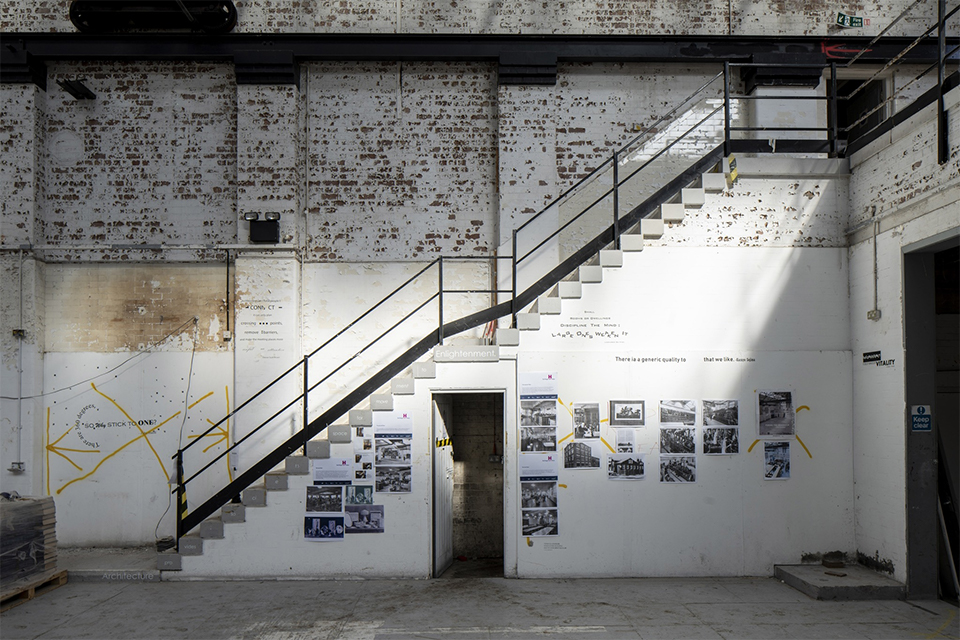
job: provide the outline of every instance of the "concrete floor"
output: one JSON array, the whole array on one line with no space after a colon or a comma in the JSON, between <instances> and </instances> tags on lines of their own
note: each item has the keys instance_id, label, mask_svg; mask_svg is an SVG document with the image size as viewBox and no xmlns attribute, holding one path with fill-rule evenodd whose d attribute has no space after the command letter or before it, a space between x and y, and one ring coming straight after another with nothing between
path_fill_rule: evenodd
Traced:
<instances>
[{"instance_id":1,"label":"concrete floor","mask_svg":"<svg viewBox=\"0 0 960 640\"><path fill-rule=\"evenodd\" d=\"M282 640L403 640L413 638L456 638L465 640L557 636L567 639L607 640L633 638L799 638L804 639L859 638L947 639L960 637L958 609L940 601L908 602L901 601L817 602L773 578L597 579L508 580L501 578L459 578L428 580L188 582L160 582L120 570L101 580L76 580L8 610L0 616L0 636L4 640L81 638L126 640L172 638L208 639L223 638Z\"/></svg>"}]
</instances>

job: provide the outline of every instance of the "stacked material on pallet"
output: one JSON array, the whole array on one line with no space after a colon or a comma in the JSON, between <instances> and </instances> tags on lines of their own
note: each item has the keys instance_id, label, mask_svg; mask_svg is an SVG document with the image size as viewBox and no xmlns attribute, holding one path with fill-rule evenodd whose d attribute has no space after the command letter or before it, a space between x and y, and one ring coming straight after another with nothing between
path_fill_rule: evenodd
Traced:
<instances>
[{"instance_id":1,"label":"stacked material on pallet","mask_svg":"<svg viewBox=\"0 0 960 640\"><path fill-rule=\"evenodd\" d=\"M19 580L42 575L55 570L57 565L56 523L55 508L53 497L36 498L14 496L8 497L5 493L0 499L0 585L5 587Z\"/></svg>"}]
</instances>

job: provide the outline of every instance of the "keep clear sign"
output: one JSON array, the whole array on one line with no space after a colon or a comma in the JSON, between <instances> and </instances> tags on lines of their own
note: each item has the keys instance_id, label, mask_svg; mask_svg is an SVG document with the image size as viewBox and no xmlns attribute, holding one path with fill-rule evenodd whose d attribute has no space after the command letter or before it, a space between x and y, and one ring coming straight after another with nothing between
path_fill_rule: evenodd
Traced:
<instances>
[{"instance_id":1,"label":"keep clear sign","mask_svg":"<svg viewBox=\"0 0 960 640\"><path fill-rule=\"evenodd\" d=\"M930 409L930 405L911 405L911 430L914 432L932 432L932 417Z\"/></svg>"}]
</instances>

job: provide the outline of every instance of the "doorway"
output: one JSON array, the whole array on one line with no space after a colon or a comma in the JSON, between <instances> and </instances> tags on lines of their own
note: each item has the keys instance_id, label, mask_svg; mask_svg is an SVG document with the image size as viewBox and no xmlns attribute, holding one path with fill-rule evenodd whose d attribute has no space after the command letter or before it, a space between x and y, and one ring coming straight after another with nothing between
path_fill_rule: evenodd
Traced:
<instances>
[{"instance_id":1,"label":"doorway","mask_svg":"<svg viewBox=\"0 0 960 640\"><path fill-rule=\"evenodd\" d=\"M907 551L908 557L907 586L909 598L942 598L956 602L958 561L957 475L960 470L960 412L957 407L960 396L960 324L960 246L955 238L904 253L904 302L907 435ZM919 409L933 416L932 429L917 428L912 419Z\"/></svg>"},{"instance_id":2,"label":"doorway","mask_svg":"<svg viewBox=\"0 0 960 640\"><path fill-rule=\"evenodd\" d=\"M434 437L433 460L434 516L433 529L434 551L433 577L458 577L502 577L504 557L504 485L503 468L504 416L504 394L500 392L456 392L433 394L433 425Z\"/></svg>"}]
</instances>

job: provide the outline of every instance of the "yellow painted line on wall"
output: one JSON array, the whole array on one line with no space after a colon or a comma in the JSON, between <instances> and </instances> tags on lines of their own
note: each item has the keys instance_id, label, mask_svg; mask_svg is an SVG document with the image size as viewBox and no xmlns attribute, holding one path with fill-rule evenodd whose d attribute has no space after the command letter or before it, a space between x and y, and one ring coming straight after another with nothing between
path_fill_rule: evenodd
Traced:
<instances>
[{"instance_id":1,"label":"yellow painted line on wall","mask_svg":"<svg viewBox=\"0 0 960 640\"><path fill-rule=\"evenodd\" d=\"M799 437L799 436L795 434L795 437L804 449L809 457L812 459L812 455L809 450L803 442Z\"/></svg>"},{"instance_id":2,"label":"yellow painted line on wall","mask_svg":"<svg viewBox=\"0 0 960 640\"><path fill-rule=\"evenodd\" d=\"M189 405L188 404L188 409L191 409L204 400L209 397L215 392L211 391L200 398L193 403Z\"/></svg>"},{"instance_id":3,"label":"yellow painted line on wall","mask_svg":"<svg viewBox=\"0 0 960 640\"><path fill-rule=\"evenodd\" d=\"M46 495L50 496L50 466L49 451L47 451L46 456ZM47 407L46 418L46 432L45 441L49 443L50 417L50 407Z\"/></svg>"},{"instance_id":4,"label":"yellow painted line on wall","mask_svg":"<svg viewBox=\"0 0 960 640\"><path fill-rule=\"evenodd\" d=\"M609 449L611 453L616 453L616 451L601 437L600 439L603 444Z\"/></svg>"},{"instance_id":5,"label":"yellow painted line on wall","mask_svg":"<svg viewBox=\"0 0 960 640\"><path fill-rule=\"evenodd\" d=\"M572 418L573 416L573 412L571 408L566 406L562 400L558 396L558 401L570 414Z\"/></svg>"},{"instance_id":6,"label":"yellow painted line on wall","mask_svg":"<svg viewBox=\"0 0 960 640\"><path fill-rule=\"evenodd\" d=\"M169 479L169 475L166 471L164 464L159 455L149 440L146 436L148 432L144 432L137 421L132 418L115 400L98 390L92 381L90 386L99 394L108 400L131 422L135 425L140 433L155 456L158 463L163 473L165 480ZM150 429L151 432L156 429Z\"/></svg>"},{"instance_id":7,"label":"yellow painted line on wall","mask_svg":"<svg viewBox=\"0 0 960 640\"><path fill-rule=\"evenodd\" d=\"M558 441L558 445L569 438L570 438L573 436L573 432L570 433L559 440Z\"/></svg>"},{"instance_id":8,"label":"yellow painted line on wall","mask_svg":"<svg viewBox=\"0 0 960 640\"><path fill-rule=\"evenodd\" d=\"M103 458L90 472L83 476L73 479L62 486L57 492L58 495L68 486L73 483L87 478L94 474L100 467L104 463L110 458L131 444L142 438L145 438L146 435L158 429L174 418L181 414L179 411L159 424L152 428L142 435L136 437Z\"/></svg>"},{"instance_id":9,"label":"yellow painted line on wall","mask_svg":"<svg viewBox=\"0 0 960 640\"><path fill-rule=\"evenodd\" d=\"M759 443L761 441L758 439L751 444L747 451L748 453L751 452L755 445Z\"/></svg>"},{"instance_id":10,"label":"yellow painted line on wall","mask_svg":"<svg viewBox=\"0 0 960 640\"><path fill-rule=\"evenodd\" d=\"M805 405L801 405L796 409L796 413L799 413L800 411L805 409L809 411L810 410L809 406Z\"/></svg>"},{"instance_id":11,"label":"yellow painted line on wall","mask_svg":"<svg viewBox=\"0 0 960 640\"><path fill-rule=\"evenodd\" d=\"M567 485L565 484L558 484L558 487L563 488L567 488Z\"/></svg>"},{"instance_id":12,"label":"yellow painted line on wall","mask_svg":"<svg viewBox=\"0 0 960 640\"><path fill-rule=\"evenodd\" d=\"M601 419L600 422L602 423L609 422L609 419Z\"/></svg>"}]
</instances>

